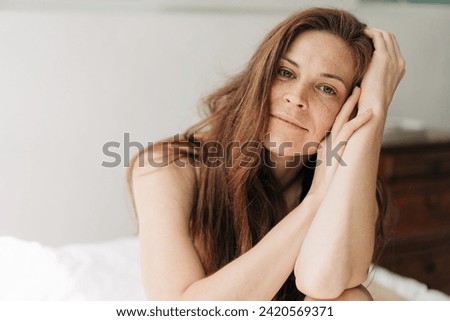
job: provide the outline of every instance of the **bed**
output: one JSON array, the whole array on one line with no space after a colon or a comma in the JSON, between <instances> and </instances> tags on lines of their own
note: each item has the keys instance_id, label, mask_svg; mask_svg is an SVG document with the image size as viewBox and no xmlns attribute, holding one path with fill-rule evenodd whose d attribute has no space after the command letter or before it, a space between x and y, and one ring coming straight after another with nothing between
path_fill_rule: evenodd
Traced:
<instances>
[{"instance_id":1,"label":"bed","mask_svg":"<svg viewBox=\"0 0 450 321\"><path fill-rule=\"evenodd\" d=\"M45 300L80 301L89 300L140 301L146 299L140 278L139 253L139 245L136 237L121 238L99 243L77 243L56 247L45 246L37 242L27 241L13 237L3 236L0 240L0 264L1 268L0 281L0 300ZM439 291L432 289L417 281L391 272L379 266L372 266L370 274L366 284L376 300L450 300L449 296Z\"/></svg>"}]
</instances>

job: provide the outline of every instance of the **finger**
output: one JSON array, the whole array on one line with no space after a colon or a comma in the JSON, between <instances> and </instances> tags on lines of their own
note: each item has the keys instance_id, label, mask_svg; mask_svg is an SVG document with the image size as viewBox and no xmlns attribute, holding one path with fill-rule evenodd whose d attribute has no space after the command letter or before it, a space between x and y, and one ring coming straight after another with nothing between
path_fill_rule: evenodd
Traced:
<instances>
[{"instance_id":1,"label":"finger","mask_svg":"<svg viewBox=\"0 0 450 321\"><path fill-rule=\"evenodd\" d=\"M393 35L392 33L386 31L380 30L381 33L385 42L387 52L392 59L393 57L396 61L397 59L397 55L395 49Z\"/></svg>"},{"instance_id":2,"label":"finger","mask_svg":"<svg viewBox=\"0 0 450 321\"><path fill-rule=\"evenodd\" d=\"M342 128L345 123L349 121L350 116L352 113L357 103L361 93L361 90L357 85L353 90L352 94L348 97L346 101L342 107L335 120L332 128L332 132L336 134L338 134Z\"/></svg>"},{"instance_id":3,"label":"finger","mask_svg":"<svg viewBox=\"0 0 450 321\"><path fill-rule=\"evenodd\" d=\"M392 34L390 34L393 51L397 60L398 60L402 57L400 51L400 47L399 49L398 43L394 34L390 33Z\"/></svg>"},{"instance_id":4,"label":"finger","mask_svg":"<svg viewBox=\"0 0 450 321\"><path fill-rule=\"evenodd\" d=\"M353 119L349 121L343 126L341 131L339 133L338 138L337 136L338 141L348 141L352 135L356 130L360 128L370 120L373 114L372 109L369 109L364 112L358 115Z\"/></svg>"},{"instance_id":5,"label":"finger","mask_svg":"<svg viewBox=\"0 0 450 321\"><path fill-rule=\"evenodd\" d=\"M382 34L378 29L374 28L368 28L364 29L364 34L366 34L370 39L371 37L375 50L376 51L387 51L387 49L384 38Z\"/></svg>"},{"instance_id":6,"label":"finger","mask_svg":"<svg viewBox=\"0 0 450 321\"><path fill-rule=\"evenodd\" d=\"M392 34L394 46L396 53L397 59L399 66L399 67L402 72L401 76L402 78L405 73L405 69L406 63L404 58L402 54L401 53L400 47L396 38L394 34Z\"/></svg>"},{"instance_id":7,"label":"finger","mask_svg":"<svg viewBox=\"0 0 450 321\"><path fill-rule=\"evenodd\" d=\"M381 34L382 38L383 38L386 50L390 57L397 59L397 53L395 49L395 38L393 38L393 34L390 32L380 29L376 28L372 28L373 31L377 33Z\"/></svg>"},{"instance_id":8,"label":"finger","mask_svg":"<svg viewBox=\"0 0 450 321\"><path fill-rule=\"evenodd\" d=\"M332 145L332 149L340 158L343 155L348 141L355 131L360 128L369 121L373 114L372 109L370 109L360 114L353 119L344 124L339 134L335 137L327 137L327 143Z\"/></svg>"}]
</instances>

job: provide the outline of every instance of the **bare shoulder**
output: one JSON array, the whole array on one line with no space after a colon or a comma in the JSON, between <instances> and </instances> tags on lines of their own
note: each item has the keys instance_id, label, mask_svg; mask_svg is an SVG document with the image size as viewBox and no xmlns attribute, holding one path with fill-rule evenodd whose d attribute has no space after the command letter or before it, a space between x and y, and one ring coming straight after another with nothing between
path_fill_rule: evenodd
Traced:
<instances>
[{"instance_id":1,"label":"bare shoulder","mask_svg":"<svg viewBox=\"0 0 450 321\"><path fill-rule=\"evenodd\" d=\"M177 155L171 150L167 148L167 144L163 143L155 144L135 157L130 170L130 178L133 197L139 219L143 215L148 216L153 210L162 206L167 209L171 208L187 215L192 205L192 200L196 186L197 177L197 171L195 166L187 156Z\"/></svg>"},{"instance_id":2,"label":"bare shoulder","mask_svg":"<svg viewBox=\"0 0 450 321\"><path fill-rule=\"evenodd\" d=\"M185 155L181 153L179 149L170 148L170 142L164 141L150 146L146 149L134 157L132 161L131 172L133 179L142 177L150 174L157 173L169 175L168 173L189 176L196 172L195 165L191 159Z\"/></svg>"}]
</instances>

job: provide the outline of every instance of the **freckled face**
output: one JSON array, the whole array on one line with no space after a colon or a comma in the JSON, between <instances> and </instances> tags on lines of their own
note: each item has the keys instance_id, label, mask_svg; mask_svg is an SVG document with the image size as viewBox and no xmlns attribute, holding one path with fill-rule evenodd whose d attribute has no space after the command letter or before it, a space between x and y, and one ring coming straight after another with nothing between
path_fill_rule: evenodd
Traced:
<instances>
[{"instance_id":1,"label":"freckled face","mask_svg":"<svg viewBox=\"0 0 450 321\"><path fill-rule=\"evenodd\" d=\"M337 36L327 32L314 30L301 33L293 42L278 64L277 75L271 88L270 105L270 120L268 130L270 134L270 141L265 141L266 147L277 145L275 149L271 148L272 152L279 153L279 145L284 142L283 155L301 154L311 154L316 152L318 148L307 148L313 145L320 143L330 129L336 117L352 88L350 88L355 71L354 66L354 60L350 47L341 39Z\"/></svg>"}]
</instances>

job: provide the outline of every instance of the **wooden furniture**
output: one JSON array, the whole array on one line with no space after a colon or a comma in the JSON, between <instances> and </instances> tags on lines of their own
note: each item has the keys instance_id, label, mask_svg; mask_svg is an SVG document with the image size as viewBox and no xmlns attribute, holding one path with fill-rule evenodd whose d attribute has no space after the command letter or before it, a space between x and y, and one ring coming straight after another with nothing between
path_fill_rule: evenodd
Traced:
<instances>
[{"instance_id":1,"label":"wooden furniture","mask_svg":"<svg viewBox=\"0 0 450 321\"><path fill-rule=\"evenodd\" d=\"M388 242L381 259L378 263L394 272L416 279L426 284L431 288L438 289L450 295L450 130L444 131L433 130L407 131L398 130L391 132L385 136L380 157L379 174L388 185L394 204L398 211L393 231L392 239Z\"/></svg>"}]
</instances>

